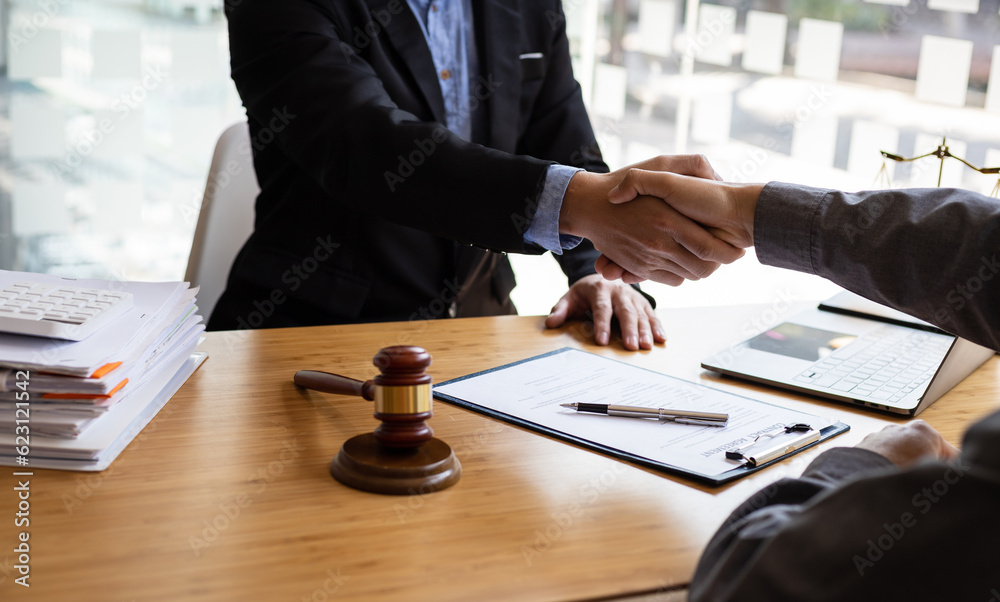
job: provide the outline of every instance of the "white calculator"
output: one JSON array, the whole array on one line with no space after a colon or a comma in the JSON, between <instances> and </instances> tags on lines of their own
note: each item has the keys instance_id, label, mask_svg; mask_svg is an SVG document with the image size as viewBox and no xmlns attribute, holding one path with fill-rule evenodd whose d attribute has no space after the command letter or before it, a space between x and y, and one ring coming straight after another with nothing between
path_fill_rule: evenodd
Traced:
<instances>
[{"instance_id":1,"label":"white calculator","mask_svg":"<svg viewBox=\"0 0 1000 602\"><path fill-rule=\"evenodd\" d=\"M82 340L128 311L133 305L132 293L27 281L23 281L6 286L0 293L0 332L77 341Z\"/></svg>"}]
</instances>

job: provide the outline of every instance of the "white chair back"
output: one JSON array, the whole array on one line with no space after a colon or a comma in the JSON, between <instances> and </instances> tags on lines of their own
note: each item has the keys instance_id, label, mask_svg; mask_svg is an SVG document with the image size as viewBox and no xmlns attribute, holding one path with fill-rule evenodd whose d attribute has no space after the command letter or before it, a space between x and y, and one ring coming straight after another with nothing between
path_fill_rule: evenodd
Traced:
<instances>
[{"instance_id":1,"label":"white chair back","mask_svg":"<svg viewBox=\"0 0 1000 602\"><path fill-rule=\"evenodd\" d=\"M216 146L200 211L185 277L188 282L201 288L197 296L200 315L208 319L224 289L234 258L253 230L255 200L260 192L252 162L248 123L237 123L223 132Z\"/></svg>"}]
</instances>

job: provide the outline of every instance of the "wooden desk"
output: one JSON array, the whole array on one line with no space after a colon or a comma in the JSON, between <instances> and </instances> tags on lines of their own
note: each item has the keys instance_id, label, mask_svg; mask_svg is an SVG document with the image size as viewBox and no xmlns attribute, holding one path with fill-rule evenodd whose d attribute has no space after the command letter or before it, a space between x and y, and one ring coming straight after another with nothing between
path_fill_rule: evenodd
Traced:
<instances>
[{"instance_id":1,"label":"wooden desk","mask_svg":"<svg viewBox=\"0 0 1000 602\"><path fill-rule=\"evenodd\" d=\"M107 471L98 474L38 470L31 480L31 590L14 585L15 501L9 467L0 472L0 598L7 600L356 600L545 600L588 599L673 591L687 585L704 544L732 508L764 485L783 476L795 476L820 450L813 450L723 488L712 489L636 467L438 402L431 425L456 451L465 467L462 481L444 492L408 497L379 496L347 489L330 478L327 466L345 439L375 427L368 402L297 390L290 379L297 368L325 369L368 379L376 373L369 360L380 347L403 343L423 344L435 357L430 371L437 382L566 346L579 347L685 378L696 379L793 407L836 416L854 429L819 448L852 444L894 419L713 378L698 367L699 359L731 342L749 321L767 318L776 308L752 306L671 311L666 316L670 342L650 352L634 353L591 345L588 326L577 323L557 331L544 331L541 317L513 317L210 334L204 346L211 358ZM923 415L957 444L966 425L1000 406L1000 369L995 357Z\"/></svg>"}]
</instances>

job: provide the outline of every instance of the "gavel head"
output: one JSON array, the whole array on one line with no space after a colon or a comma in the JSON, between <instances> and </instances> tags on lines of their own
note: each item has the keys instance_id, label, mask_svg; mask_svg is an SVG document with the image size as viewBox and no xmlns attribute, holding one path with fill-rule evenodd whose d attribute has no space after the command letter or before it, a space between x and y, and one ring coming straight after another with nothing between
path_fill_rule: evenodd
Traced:
<instances>
[{"instance_id":1,"label":"gavel head","mask_svg":"<svg viewBox=\"0 0 1000 602\"><path fill-rule=\"evenodd\" d=\"M461 478L461 464L448 444L436 438L424 421L432 416L431 377L424 372L431 363L431 356L421 347L401 346L382 349L373 359L381 374L364 385L355 380L350 387L352 395L361 394L375 403L375 417L382 421L373 433L366 433L347 439L330 465L330 474L340 482L363 491L399 495L437 491L451 486Z\"/></svg>"},{"instance_id":2,"label":"gavel head","mask_svg":"<svg viewBox=\"0 0 1000 602\"><path fill-rule=\"evenodd\" d=\"M382 373L374 378L375 392L375 417L382 422L373 433L380 444L391 449L404 449L418 447L433 437L433 431L424 421L432 417L432 379L425 371L432 361L430 354L423 348L415 346L394 346L381 349L372 360L374 364Z\"/></svg>"}]
</instances>

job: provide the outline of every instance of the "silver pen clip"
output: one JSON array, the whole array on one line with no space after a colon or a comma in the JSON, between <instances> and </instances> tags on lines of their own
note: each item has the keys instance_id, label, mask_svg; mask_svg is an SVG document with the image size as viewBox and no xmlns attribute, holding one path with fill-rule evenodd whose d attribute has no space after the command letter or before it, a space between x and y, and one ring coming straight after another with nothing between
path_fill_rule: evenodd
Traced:
<instances>
[{"instance_id":1,"label":"silver pen clip","mask_svg":"<svg viewBox=\"0 0 1000 602\"><path fill-rule=\"evenodd\" d=\"M727 425L727 421L701 419L697 418L682 418L671 418L666 420L678 423L702 426L707 426L724 427Z\"/></svg>"}]
</instances>

